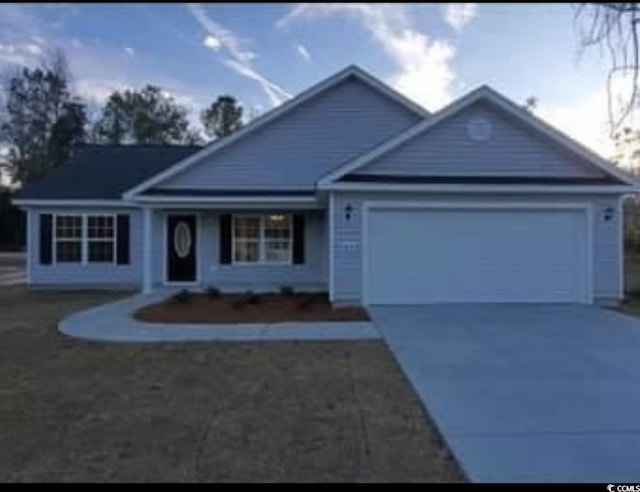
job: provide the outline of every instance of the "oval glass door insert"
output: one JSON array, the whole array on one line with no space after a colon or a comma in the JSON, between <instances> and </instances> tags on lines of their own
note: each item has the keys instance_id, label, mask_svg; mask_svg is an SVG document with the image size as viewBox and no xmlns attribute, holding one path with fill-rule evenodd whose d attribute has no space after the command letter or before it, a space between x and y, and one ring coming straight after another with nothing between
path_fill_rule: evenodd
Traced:
<instances>
[{"instance_id":1,"label":"oval glass door insert","mask_svg":"<svg viewBox=\"0 0 640 492\"><path fill-rule=\"evenodd\" d=\"M176 226L174 232L174 236L173 240L175 253L181 259L186 257L189 255L192 243L191 232L189 226L184 222L179 222Z\"/></svg>"}]
</instances>

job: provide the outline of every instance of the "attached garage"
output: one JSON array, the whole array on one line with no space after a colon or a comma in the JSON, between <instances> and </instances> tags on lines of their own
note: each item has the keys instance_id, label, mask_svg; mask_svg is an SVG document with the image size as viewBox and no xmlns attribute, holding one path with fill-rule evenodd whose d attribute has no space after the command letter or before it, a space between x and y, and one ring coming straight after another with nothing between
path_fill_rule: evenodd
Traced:
<instances>
[{"instance_id":1,"label":"attached garage","mask_svg":"<svg viewBox=\"0 0 640 492\"><path fill-rule=\"evenodd\" d=\"M362 285L363 299L366 304L411 304L445 302L485 302L592 303L592 241L590 227L590 207L585 204L489 204L485 203L439 204L426 202L405 204L383 203L367 203L363 210Z\"/></svg>"}]
</instances>

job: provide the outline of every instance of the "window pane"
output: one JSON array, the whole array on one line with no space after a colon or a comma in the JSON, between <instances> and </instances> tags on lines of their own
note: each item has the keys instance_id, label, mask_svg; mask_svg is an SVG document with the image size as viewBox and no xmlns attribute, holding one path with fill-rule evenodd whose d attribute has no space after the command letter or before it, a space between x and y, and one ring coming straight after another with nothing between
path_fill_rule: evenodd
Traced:
<instances>
[{"instance_id":1,"label":"window pane","mask_svg":"<svg viewBox=\"0 0 640 492\"><path fill-rule=\"evenodd\" d=\"M290 261L291 253L291 245L290 241L267 241L265 245L265 260L269 262L286 263Z\"/></svg>"},{"instance_id":2,"label":"window pane","mask_svg":"<svg viewBox=\"0 0 640 492\"><path fill-rule=\"evenodd\" d=\"M82 216L56 216L56 238L67 238L71 239L78 238L78 239L82 237Z\"/></svg>"},{"instance_id":3,"label":"window pane","mask_svg":"<svg viewBox=\"0 0 640 492\"><path fill-rule=\"evenodd\" d=\"M260 239L260 221L259 217L251 217L235 216L234 221L234 238L245 239Z\"/></svg>"},{"instance_id":4,"label":"window pane","mask_svg":"<svg viewBox=\"0 0 640 492\"><path fill-rule=\"evenodd\" d=\"M273 214L265 216L265 239L288 239L290 236L290 215Z\"/></svg>"},{"instance_id":5,"label":"window pane","mask_svg":"<svg viewBox=\"0 0 640 492\"><path fill-rule=\"evenodd\" d=\"M113 241L89 241L88 246L88 262L113 262Z\"/></svg>"},{"instance_id":6,"label":"window pane","mask_svg":"<svg viewBox=\"0 0 640 492\"><path fill-rule=\"evenodd\" d=\"M88 238L113 238L114 234L113 216L88 216Z\"/></svg>"},{"instance_id":7,"label":"window pane","mask_svg":"<svg viewBox=\"0 0 640 492\"><path fill-rule=\"evenodd\" d=\"M82 250L81 241L56 241L56 262L80 262L82 255Z\"/></svg>"},{"instance_id":8,"label":"window pane","mask_svg":"<svg viewBox=\"0 0 640 492\"><path fill-rule=\"evenodd\" d=\"M234 262L255 262L259 261L259 241L236 241L235 243Z\"/></svg>"}]
</instances>

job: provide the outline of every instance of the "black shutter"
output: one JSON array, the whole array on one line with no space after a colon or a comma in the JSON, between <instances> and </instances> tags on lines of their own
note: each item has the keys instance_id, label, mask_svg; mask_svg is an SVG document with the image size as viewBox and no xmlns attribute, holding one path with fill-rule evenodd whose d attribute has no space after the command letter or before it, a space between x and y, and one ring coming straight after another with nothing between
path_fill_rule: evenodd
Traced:
<instances>
[{"instance_id":1,"label":"black shutter","mask_svg":"<svg viewBox=\"0 0 640 492\"><path fill-rule=\"evenodd\" d=\"M303 264L305 261L305 218L304 214L293 214L293 264Z\"/></svg>"},{"instance_id":2,"label":"black shutter","mask_svg":"<svg viewBox=\"0 0 640 492\"><path fill-rule=\"evenodd\" d=\"M219 215L219 260L220 264L231 264L232 240L232 219L230 214Z\"/></svg>"},{"instance_id":3,"label":"black shutter","mask_svg":"<svg viewBox=\"0 0 640 492\"><path fill-rule=\"evenodd\" d=\"M52 214L39 214L40 221L39 226L39 239L40 249L39 253L40 259L40 263L44 265L48 265L52 263L52 234L53 218Z\"/></svg>"},{"instance_id":4,"label":"black shutter","mask_svg":"<svg viewBox=\"0 0 640 492\"><path fill-rule=\"evenodd\" d=\"M118 265L126 265L130 263L130 220L128 214L117 214L117 223L116 227L117 231L116 260Z\"/></svg>"}]
</instances>

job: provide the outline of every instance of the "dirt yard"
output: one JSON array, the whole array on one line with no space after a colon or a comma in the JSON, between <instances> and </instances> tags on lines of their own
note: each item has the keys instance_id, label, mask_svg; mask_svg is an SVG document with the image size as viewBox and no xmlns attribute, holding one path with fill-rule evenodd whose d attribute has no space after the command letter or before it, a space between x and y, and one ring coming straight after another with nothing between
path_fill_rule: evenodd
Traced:
<instances>
[{"instance_id":1,"label":"dirt yard","mask_svg":"<svg viewBox=\"0 0 640 492\"><path fill-rule=\"evenodd\" d=\"M432 482L456 482L464 479L423 412L413 392L385 345L379 342L195 344L169 345L126 345L79 342L56 332L56 320L76 310L115 299L124 294L106 293L27 293L23 287L0 288L0 482L13 481L125 481L184 482L207 481L292 482Z\"/></svg>"}]
</instances>

